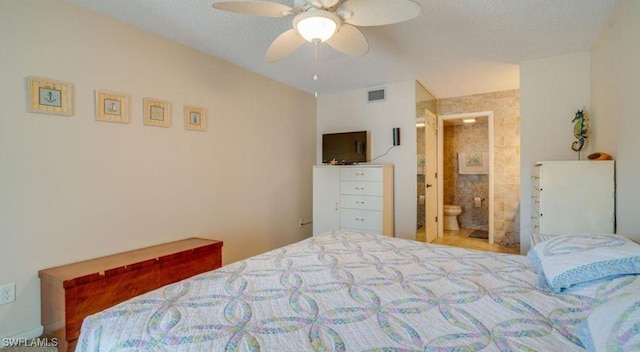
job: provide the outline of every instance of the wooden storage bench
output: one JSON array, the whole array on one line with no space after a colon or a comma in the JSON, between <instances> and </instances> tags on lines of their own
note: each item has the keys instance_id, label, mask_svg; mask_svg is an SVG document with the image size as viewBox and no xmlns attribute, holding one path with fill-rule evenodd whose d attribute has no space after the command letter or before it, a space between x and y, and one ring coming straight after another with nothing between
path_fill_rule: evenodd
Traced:
<instances>
[{"instance_id":1,"label":"wooden storage bench","mask_svg":"<svg viewBox=\"0 0 640 352\"><path fill-rule=\"evenodd\" d=\"M222 264L221 250L223 243L219 241L197 238L191 238L182 240L103 257L39 271L41 286L41 318L45 335L58 338L59 351L73 351L78 339L82 322L85 317L147 292L201 273L219 268Z\"/></svg>"}]
</instances>

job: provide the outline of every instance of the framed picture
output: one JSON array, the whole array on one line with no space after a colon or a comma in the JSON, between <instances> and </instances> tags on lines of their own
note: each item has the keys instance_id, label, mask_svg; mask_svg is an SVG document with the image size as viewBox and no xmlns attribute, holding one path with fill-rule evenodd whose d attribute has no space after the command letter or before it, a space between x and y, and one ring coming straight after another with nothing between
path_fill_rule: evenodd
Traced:
<instances>
[{"instance_id":1,"label":"framed picture","mask_svg":"<svg viewBox=\"0 0 640 352\"><path fill-rule=\"evenodd\" d=\"M27 77L28 95L28 111L30 112L61 115L72 116L74 112L74 87L71 83L36 77Z\"/></svg>"},{"instance_id":2,"label":"framed picture","mask_svg":"<svg viewBox=\"0 0 640 352\"><path fill-rule=\"evenodd\" d=\"M170 115L171 111L171 105L169 102L148 98L143 98L144 112L144 124L147 125L162 127L171 127Z\"/></svg>"},{"instance_id":3,"label":"framed picture","mask_svg":"<svg viewBox=\"0 0 640 352\"><path fill-rule=\"evenodd\" d=\"M206 109L202 108L195 107L185 106L184 111L185 129L189 130L206 131Z\"/></svg>"},{"instance_id":4,"label":"framed picture","mask_svg":"<svg viewBox=\"0 0 640 352\"><path fill-rule=\"evenodd\" d=\"M129 97L126 95L118 93L101 90L95 90L95 98L96 120L100 121L122 123L130 123L129 110Z\"/></svg>"}]
</instances>

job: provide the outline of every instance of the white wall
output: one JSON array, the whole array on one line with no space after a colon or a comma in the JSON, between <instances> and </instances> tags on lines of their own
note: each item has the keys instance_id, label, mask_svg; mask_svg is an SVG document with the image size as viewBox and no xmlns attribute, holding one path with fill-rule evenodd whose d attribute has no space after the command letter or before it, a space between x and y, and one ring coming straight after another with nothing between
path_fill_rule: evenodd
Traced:
<instances>
[{"instance_id":1,"label":"white wall","mask_svg":"<svg viewBox=\"0 0 640 352\"><path fill-rule=\"evenodd\" d=\"M590 53L586 52L548 58L521 62L520 76L521 88L521 190L520 227L521 253L526 253L530 245L532 203L531 205L531 176L536 161L565 160L577 160L577 153L571 150L571 145L574 140L572 120L577 110L584 108L590 113L591 90L590 69ZM581 153L584 160L591 149L589 143Z\"/></svg>"},{"instance_id":2,"label":"white wall","mask_svg":"<svg viewBox=\"0 0 640 352\"><path fill-rule=\"evenodd\" d=\"M378 102L368 103L366 89L359 89L342 92L320 95L318 99L317 146L317 162L321 163L322 142L321 135L325 133L364 130L370 131L372 158L383 154L393 145L392 132L393 127L400 127L401 135L401 145L394 148L385 156L378 159L372 163L390 163L394 165L395 203L395 236L415 240L416 232L416 133L415 123L416 103L415 81L385 84L387 91L387 100Z\"/></svg>"},{"instance_id":3,"label":"white wall","mask_svg":"<svg viewBox=\"0 0 640 352\"><path fill-rule=\"evenodd\" d=\"M640 187L637 183L640 179L640 139L638 135L640 128L640 121L638 105L640 73L640 0L622 0L614 12L592 48L592 99L593 112L596 122L593 131L593 149L611 154L616 159L617 199L617 232L640 240L640 218L638 214L638 204L640 204Z\"/></svg>"},{"instance_id":4,"label":"white wall","mask_svg":"<svg viewBox=\"0 0 640 352\"><path fill-rule=\"evenodd\" d=\"M315 161L316 103L313 96L61 0L0 1L0 199L0 283L17 283L17 302L0 306L0 337L37 333L40 322L39 269L193 236L224 240L223 259L228 263L309 237L311 229L298 229L298 218L311 216L311 168ZM26 113L26 77L32 75L73 82L76 88L76 112L74 117ZM130 94L132 122L127 125L94 121L94 89L106 89ZM142 125L142 97L165 99L173 103L173 126L167 129ZM186 104L208 108L210 128L205 132L184 131L181 111Z\"/></svg>"}]
</instances>

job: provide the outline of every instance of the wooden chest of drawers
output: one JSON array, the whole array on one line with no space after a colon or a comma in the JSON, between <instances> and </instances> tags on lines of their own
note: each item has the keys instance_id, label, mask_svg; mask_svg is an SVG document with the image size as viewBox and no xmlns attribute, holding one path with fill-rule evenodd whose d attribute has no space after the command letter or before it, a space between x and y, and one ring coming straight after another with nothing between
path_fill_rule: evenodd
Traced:
<instances>
[{"instance_id":1,"label":"wooden chest of drawers","mask_svg":"<svg viewBox=\"0 0 640 352\"><path fill-rule=\"evenodd\" d=\"M222 264L221 250L223 243L219 241L196 238L182 240L85 261L38 271L41 282L41 317L45 335L58 338L60 351L73 351L79 335L82 322L85 317L147 292L201 273L219 268Z\"/></svg>"}]
</instances>

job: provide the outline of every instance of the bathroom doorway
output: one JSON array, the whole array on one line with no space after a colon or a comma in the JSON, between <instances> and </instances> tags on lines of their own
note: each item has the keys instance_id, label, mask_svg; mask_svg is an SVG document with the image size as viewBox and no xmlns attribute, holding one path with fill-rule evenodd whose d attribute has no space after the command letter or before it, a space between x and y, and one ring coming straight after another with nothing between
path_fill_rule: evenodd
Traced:
<instances>
[{"instance_id":1,"label":"bathroom doorway","mask_svg":"<svg viewBox=\"0 0 640 352\"><path fill-rule=\"evenodd\" d=\"M437 222L437 239L443 239L446 221L450 230L454 225L460 228L457 232L462 233L465 237L475 230L486 231L487 243L494 244L494 172L493 111L488 111L437 116L437 149L437 185L436 192L438 197L437 204L437 219L443 219ZM449 215L445 218L444 209L446 204Z\"/></svg>"}]
</instances>

